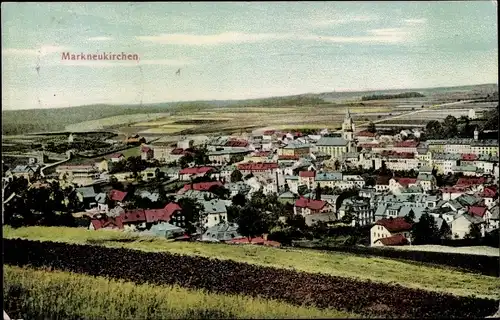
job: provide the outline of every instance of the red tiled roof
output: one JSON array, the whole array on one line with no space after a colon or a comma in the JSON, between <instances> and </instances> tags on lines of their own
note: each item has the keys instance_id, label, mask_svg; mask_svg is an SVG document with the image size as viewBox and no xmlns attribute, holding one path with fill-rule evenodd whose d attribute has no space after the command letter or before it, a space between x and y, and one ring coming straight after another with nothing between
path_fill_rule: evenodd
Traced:
<instances>
[{"instance_id":1,"label":"red tiled roof","mask_svg":"<svg viewBox=\"0 0 500 320\"><path fill-rule=\"evenodd\" d=\"M396 181L401 185L405 187L406 187L410 184L414 184L418 181L417 180L416 178L410 178L403 177L399 178L395 178Z\"/></svg>"},{"instance_id":2,"label":"red tiled roof","mask_svg":"<svg viewBox=\"0 0 500 320\"><path fill-rule=\"evenodd\" d=\"M301 197L295 201L295 206L297 207L304 208L308 208L312 210L320 210L324 208L327 203L325 202L327 201L317 200L312 200L307 198Z\"/></svg>"},{"instance_id":3,"label":"red tiled roof","mask_svg":"<svg viewBox=\"0 0 500 320\"><path fill-rule=\"evenodd\" d=\"M242 140L230 140L226 142L225 146L232 147L247 147L248 145L248 141Z\"/></svg>"},{"instance_id":4,"label":"red tiled roof","mask_svg":"<svg viewBox=\"0 0 500 320\"><path fill-rule=\"evenodd\" d=\"M378 176L376 181L376 185L389 185L389 180L392 178L389 176Z\"/></svg>"},{"instance_id":5,"label":"red tiled roof","mask_svg":"<svg viewBox=\"0 0 500 320\"><path fill-rule=\"evenodd\" d=\"M278 160L299 160L299 156L293 155L280 155L278 158Z\"/></svg>"},{"instance_id":6,"label":"red tiled roof","mask_svg":"<svg viewBox=\"0 0 500 320\"><path fill-rule=\"evenodd\" d=\"M315 177L316 173L315 171L300 171L299 174L300 177L313 178Z\"/></svg>"},{"instance_id":7,"label":"red tiled roof","mask_svg":"<svg viewBox=\"0 0 500 320\"><path fill-rule=\"evenodd\" d=\"M176 148L172 150L171 153L173 155L180 155L184 153L184 149L180 148Z\"/></svg>"},{"instance_id":8,"label":"red tiled roof","mask_svg":"<svg viewBox=\"0 0 500 320\"><path fill-rule=\"evenodd\" d=\"M179 174L183 175L184 174L204 174L213 170L215 170L211 167L195 167L191 168L185 168L180 171Z\"/></svg>"},{"instance_id":9,"label":"red tiled roof","mask_svg":"<svg viewBox=\"0 0 500 320\"><path fill-rule=\"evenodd\" d=\"M487 210L487 208L486 207L476 206L472 206L470 207L469 208L468 213L474 216L477 216L482 218L485 214Z\"/></svg>"},{"instance_id":10,"label":"red tiled roof","mask_svg":"<svg viewBox=\"0 0 500 320\"><path fill-rule=\"evenodd\" d=\"M397 234L399 235L390 236L392 237L382 238L377 240L374 242L380 241L383 245L387 246L394 245L405 245L409 243L409 242L403 235Z\"/></svg>"},{"instance_id":11,"label":"red tiled roof","mask_svg":"<svg viewBox=\"0 0 500 320\"><path fill-rule=\"evenodd\" d=\"M167 217L166 212L164 209L148 209L144 211L146 220L146 222L150 223L160 221L169 221L169 217Z\"/></svg>"},{"instance_id":12,"label":"red tiled roof","mask_svg":"<svg viewBox=\"0 0 500 320\"><path fill-rule=\"evenodd\" d=\"M475 178L471 177L467 178L464 177L460 178L459 178L455 186L463 186L480 185L485 183L486 181L487 180L483 177Z\"/></svg>"},{"instance_id":13,"label":"red tiled roof","mask_svg":"<svg viewBox=\"0 0 500 320\"><path fill-rule=\"evenodd\" d=\"M125 192L117 190L111 190L109 194L109 196L110 200L117 201L123 201L125 198L127 194L127 192Z\"/></svg>"},{"instance_id":14,"label":"red tiled roof","mask_svg":"<svg viewBox=\"0 0 500 320\"><path fill-rule=\"evenodd\" d=\"M257 157L267 157L272 153L269 151L257 151L252 154L252 156Z\"/></svg>"},{"instance_id":15,"label":"red tiled roof","mask_svg":"<svg viewBox=\"0 0 500 320\"><path fill-rule=\"evenodd\" d=\"M393 158L406 159L410 159L414 158L414 153L410 152L398 152L391 150L385 150L380 154L383 156Z\"/></svg>"},{"instance_id":16,"label":"red tiled roof","mask_svg":"<svg viewBox=\"0 0 500 320\"><path fill-rule=\"evenodd\" d=\"M223 186L223 183L219 181L214 181L210 182L204 182L194 183L193 186L193 190L200 191L208 191L211 187L216 186ZM180 191L184 191L191 190L191 184L185 184L182 190Z\"/></svg>"},{"instance_id":17,"label":"red tiled roof","mask_svg":"<svg viewBox=\"0 0 500 320\"><path fill-rule=\"evenodd\" d=\"M394 147L399 147L416 148L419 144L419 142L411 140L407 140L407 141L398 142L394 144Z\"/></svg>"},{"instance_id":18,"label":"red tiled roof","mask_svg":"<svg viewBox=\"0 0 500 320\"><path fill-rule=\"evenodd\" d=\"M497 189L496 186L492 185L494 186L489 186L485 187L483 191L480 193L479 194L480 197L487 198L491 198L495 197L497 193Z\"/></svg>"},{"instance_id":19,"label":"red tiled roof","mask_svg":"<svg viewBox=\"0 0 500 320\"><path fill-rule=\"evenodd\" d=\"M182 209L177 203L171 202L167 204L164 209L169 219L176 211L181 211Z\"/></svg>"},{"instance_id":20,"label":"red tiled roof","mask_svg":"<svg viewBox=\"0 0 500 320\"><path fill-rule=\"evenodd\" d=\"M145 210L141 209L134 209L136 210L127 211L119 215L122 217L122 221L125 223L126 222L144 222L146 221Z\"/></svg>"},{"instance_id":21,"label":"red tiled roof","mask_svg":"<svg viewBox=\"0 0 500 320\"><path fill-rule=\"evenodd\" d=\"M373 148L378 147L381 145L377 143L361 143L363 144L358 144L358 148L359 147L366 149L370 149Z\"/></svg>"},{"instance_id":22,"label":"red tiled roof","mask_svg":"<svg viewBox=\"0 0 500 320\"><path fill-rule=\"evenodd\" d=\"M395 232L406 231L411 230L412 226L413 225L409 223L402 217L397 217L399 218L387 219L382 219L376 222L375 225L379 225L383 226L390 232Z\"/></svg>"},{"instance_id":23,"label":"red tiled roof","mask_svg":"<svg viewBox=\"0 0 500 320\"><path fill-rule=\"evenodd\" d=\"M277 131L273 130L266 130L268 131L264 131L263 134L266 135L272 135Z\"/></svg>"},{"instance_id":24,"label":"red tiled roof","mask_svg":"<svg viewBox=\"0 0 500 320\"><path fill-rule=\"evenodd\" d=\"M98 219L92 219L91 222L94 227L95 230L99 230L99 229L108 227L122 229L123 227L122 216L115 217L117 218L110 217Z\"/></svg>"},{"instance_id":25,"label":"red tiled roof","mask_svg":"<svg viewBox=\"0 0 500 320\"><path fill-rule=\"evenodd\" d=\"M362 131L360 132L359 132L355 135L362 137L375 137L376 135L376 133L372 133L368 131Z\"/></svg>"},{"instance_id":26,"label":"red tiled roof","mask_svg":"<svg viewBox=\"0 0 500 320\"><path fill-rule=\"evenodd\" d=\"M279 168L277 163L262 163L258 162L260 163L244 163L238 164L238 169L241 170L260 171L270 170Z\"/></svg>"},{"instance_id":27,"label":"red tiled roof","mask_svg":"<svg viewBox=\"0 0 500 320\"><path fill-rule=\"evenodd\" d=\"M125 156L121 153L117 153L113 154L110 156L111 159L123 157Z\"/></svg>"},{"instance_id":28,"label":"red tiled roof","mask_svg":"<svg viewBox=\"0 0 500 320\"><path fill-rule=\"evenodd\" d=\"M147 153L152 151L152 149L150 147L146 146L142 146L141 149L141 153Z\"/></svg>"},{"instance_id":29,"label":"red tiled roof","mask_svg":"<svg viewBox=\"0 0 500 320\"><path fill-rule=\"evenodd\" d=\"M470 161L477 160L477 155L475 154L462 154L462 160L468 160Z\"/></svg>"},{"instance_id":30,"label":"red tiled roof","mask_svg":"<svg viewBox=\"0 0 500 320\"><path fill-rule=\"evenodd\" d=\"M446 188L442 188L441 191L443 193L464 193L467 191L463 188L455 187L444 187Z\"/></svg>"}]
</instances>

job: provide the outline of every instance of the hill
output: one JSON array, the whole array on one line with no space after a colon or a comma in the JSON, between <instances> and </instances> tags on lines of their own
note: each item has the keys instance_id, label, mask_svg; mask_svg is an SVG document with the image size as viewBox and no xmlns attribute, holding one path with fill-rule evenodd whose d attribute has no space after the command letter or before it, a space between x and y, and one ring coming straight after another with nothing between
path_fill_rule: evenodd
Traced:
<instances>
[{"instance_id":1,"label":"hill","mask_svg":"<svg viewBox=\"0 0 500 320\"><path fill-rule=\"evenodd\" d=\"M409 90L381 90L379 91L351 92L331 92L274 97L259 99L233 100L212 100L180 102L172 102L138 105L117 105L101 104L80 106L64 108L14 110L2 111L2 135L15 135L38 132L62 131L67 125L117 116L139 114L173 112L171 113L201 110L205 108L230 107L275 107L296 106L317 107L340 101L360 101L363 96L374 95L397 95ZM498 86L494 84L483 85L419 89L410 89L419 92L427 97L434 96L445 96L451 93L461 93L464 97L469 93L474 96L498 93Z\"/></svg>"}]
</instances>

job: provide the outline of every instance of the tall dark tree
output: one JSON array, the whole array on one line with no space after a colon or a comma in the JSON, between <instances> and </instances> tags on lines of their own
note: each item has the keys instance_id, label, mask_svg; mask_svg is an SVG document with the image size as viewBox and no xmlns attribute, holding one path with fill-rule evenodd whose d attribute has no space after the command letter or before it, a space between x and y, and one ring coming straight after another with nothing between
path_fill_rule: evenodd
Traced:
<instances>
[{"instance_id":1,"label":"tall dark tree","mask_svg":"<svg viewBox=\"0 0 500 320\"><path fill-rule=\"evenodd\" d=\"M226 200L228 199L230 195L230 191L222 186L216 185L214 185L210 187L208 191L212 193L218 197L219 199Z\"/></svg>"},{"instance_id":2,"label":"tall dark tree","mask_svg":"<svg viewBox=\"0 0 500 320\"><path fill-rule=\"evenodd\" d=\"M413 210L409 210L411 211L404 217L405 221L407 221L407 222L412 224L415 223L415 214Z\"/></svg>"},{"instance_id":3,"label":"tall dark tree","mask_svg":"<svg viewBox=\"0 0 500 320\"><path fill-rule=\"evenodd\" d=\"M242 181L243 177L243 174L237 169L231 173L230 179L232 183Z\"/></svg>"},{"instance_id":4,"label":"tall dark tree","mask_svg":"<svg viewBox=\"0 0 500 320\"><path fill-rule=\"evenodd\" d=\"M418 222L413 225L412 236L414 244L432 244L436 243L439 239L439 230L436 223L434 217L427 213L423 213Z\"/></svg>"},{"instance_id":5,"label":"tall dark tree","mask_svg":"<svg viewBox=\"0 0 500 320\"><path fill-rule=\"evenodd\" d=\"M318 182L315 190L316 193L315 198L317 200L321 200L321 188Z\"/></svg>"},{"instance_id":6,"label":"tall dark tree","mask_svg":"<svg viewBox=\"0 0 500 320\"><path fill-rule=\"evenodd\" d=\"M237 193L232 199L232 203L233 205L243 207L246 203L247 200L246 199L245 195L241 193Z\"/></svg>"},{"instance_id":7,"label":"tall dark tree","mask_svg":"<svg viewBox=\"0 0 500 320\"><path fill-rule=\"evenodd\" d=\"M367 131L371 133L376 133L376 127L374 123L370 121L369 125L368 123Z\"/></svg>"},{"instance_id":8,"label":"tall dark tree","mask_svg":"<svg viewBox=\"0 0 500 320\"><path fill-rule=\"evenodd\" d=\"M200 203L193 199L185 197L178 200L178 204L182 209L182 215L184 216L185 226L186 231L191 234L195 233L198 231L202 231L203 221L205 217L203 213L203 207Z\"/></svg>"},{"instance_id":9,"label":"tall dark tree","mask_svg":"<svg viewBox=\"0 0 500 320\"><path fill-rule=\"evenodd\" d=\"M236 221L238 225L238 231L241 235L246 237L250 240L255 237L269 232L268 220L264 213L260 210L248 204L242 208L238 217Z\"/></svg>"}]
</instances>

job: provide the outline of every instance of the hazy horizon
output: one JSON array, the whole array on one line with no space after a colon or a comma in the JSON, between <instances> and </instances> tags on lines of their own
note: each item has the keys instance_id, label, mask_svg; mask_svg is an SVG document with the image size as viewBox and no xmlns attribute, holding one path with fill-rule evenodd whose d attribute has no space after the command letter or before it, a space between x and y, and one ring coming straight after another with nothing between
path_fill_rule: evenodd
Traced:
<instances>
[{"instance_id":1,"label":"hazy horizon","mask_svg":"<svg viewBox=\"0 0 500 320\"><path fill-rule=\"evenodd\" d=\"M149 104L189 101L238 100L318 93L422 89L429 88L498 84L497 11L494 2L379 2L191 3L50 3L2 3L2 110L69 107L98 104ZM60 55L65 52L77 54L115 53L138 54L141 61L62 61Z\"/></svg>"}]
</instances>

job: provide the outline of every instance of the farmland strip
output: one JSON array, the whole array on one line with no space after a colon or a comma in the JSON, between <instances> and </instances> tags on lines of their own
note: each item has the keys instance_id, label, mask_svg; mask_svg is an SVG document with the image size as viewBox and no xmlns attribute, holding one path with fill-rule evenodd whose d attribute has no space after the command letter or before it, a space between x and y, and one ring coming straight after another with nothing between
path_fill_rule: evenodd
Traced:
<instances>
[{"instance_id":1,"label":"farmland strip","mask_svg":"<svg viewBox=\"0 0 500 320\"><path fill-rule=\"evenodd\" d=\"M320 308L331 308L361 314L388 317L401 317L424 318L428 317L465 318L475 318L488 316L495 312L498 305L496 300L471 297L460 297L404 287L338 277L257 266L242 263L166 253L150 253L127 249L117 249L95 246L33 241L18 239L4 239L4 263L20 266L46 267L97 276L105 276L132 281L138 283L149 283L167 285L178 285L189 288L204 289L217 293L234 294L244 294L275 299L298 305L313 305Z\"/></svg>"}]
</instances>

